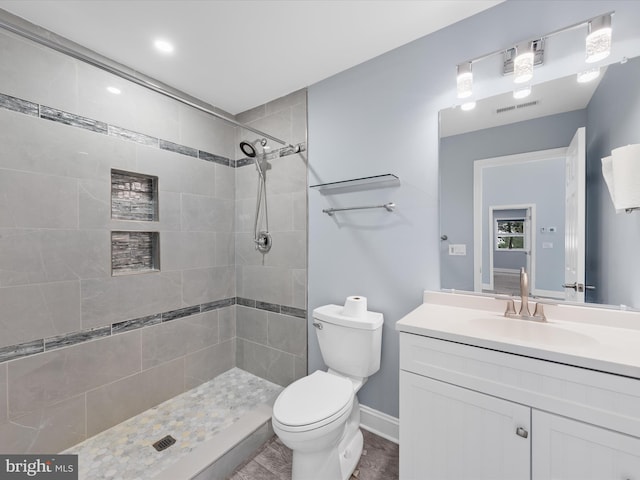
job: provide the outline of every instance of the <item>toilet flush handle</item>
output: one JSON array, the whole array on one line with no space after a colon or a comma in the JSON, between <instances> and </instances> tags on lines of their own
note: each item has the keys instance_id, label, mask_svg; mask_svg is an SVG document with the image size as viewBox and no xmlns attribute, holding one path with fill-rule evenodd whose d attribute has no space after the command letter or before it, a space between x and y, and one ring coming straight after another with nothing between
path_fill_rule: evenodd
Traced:
<instances>
[{"instance_id":1,"label":"toilet flush handle","mask_svg":"<svg viewBox=\"0 0 640 480\"><path fill-rule=\"evenodd\" d=\"M313 326L317 328L318 329L322 330L323 328L323 324L319 322L313 322Z\"/></svg>"}]
</instances>

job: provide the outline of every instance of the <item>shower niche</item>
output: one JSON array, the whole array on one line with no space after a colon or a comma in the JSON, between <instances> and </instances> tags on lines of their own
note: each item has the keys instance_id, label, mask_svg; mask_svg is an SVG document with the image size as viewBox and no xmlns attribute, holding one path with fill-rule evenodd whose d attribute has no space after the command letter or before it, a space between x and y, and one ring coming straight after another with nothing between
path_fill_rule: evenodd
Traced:
<instances>
[{"instance_id":1,"label":"shower niche","mask_svg":"<svg viewBox=\"0 0 640 480\"><path fill-rule=\"evenodd\" d=\"M140 222L155 222L159 221L158 208L158 178L154 176L116 170L111 170L111 220L120 220ZM155 231L118 230L111 232L111 263L113 276L159 271L159 233Z\"/></svg>"},{"instance_id":2,"label":"shower niche","mask_svg":"<svg viewBox=\"0 0 640 480\"><path fill-rule=\"evenodd\" d=\"M111 218L117 220L152 221L158 221L158 192L157 188L158 180L157 176L152 176L116 170L111 170Z\"/></svg>"}]
</instances>

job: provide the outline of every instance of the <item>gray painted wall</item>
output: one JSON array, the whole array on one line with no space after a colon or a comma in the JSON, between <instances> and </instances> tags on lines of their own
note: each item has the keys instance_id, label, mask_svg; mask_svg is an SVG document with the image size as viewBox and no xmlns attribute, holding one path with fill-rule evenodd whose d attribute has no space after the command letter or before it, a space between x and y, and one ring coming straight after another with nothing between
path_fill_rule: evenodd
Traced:
<instances>
[{"instance_id":1,"label":"gray painted wall","mask_svg":"<svg viewBox=\"0 0 640 480\"><path fill-rule=\"evenodd\" d=\"M326 303L342 303L346 295L359 294L369 297L370 309L385 314L381 368L359 392L361 403L391 415L398 416L398 335L394 328L396 321L421 303L423 290L439 288L438 140L438 111L455 104L455 65L462 62L615 9L616 41L621 42L617 52L638 48L638 44L623 41L637 34L637 25L640 21L640 3L625 1L574 2L570 1L509 1L309 87L309 185L391 172L397 174L402 182L399 188L375 189L332 195L322 195L314 189L309 190L309 310ZM576 72L584 63L584 53L580 51L572 57L556 58L535 73L541 82ZM395 213L378 210L347 213L329 217L320 210L329 207L386 202L395 201L399 207ZM478 98L510 90L509 78L479 79L476 90ZM309 371L324 367L313 327L309 331Z\"/></svg>"},{"instance_id":2,"label":"gray painted wall","mask_svg":"<svg viewBox=\"0 0 640 480\"><path fill-rule=\"evenodd\" d=\"M442 138L440 142L440 170L441 232L447 235L449 240L441 244L440 254L442 287L473 291L473 164L475 160L568 146L577 129L586 125L586 109L569 112L493 128ZM448 243L467 243L467 256L448 256Z\"/></svg>"},{"instance_id":3,"label":"gray painted wall","mask_svg":"<svg viewBox=\"0 0 640 480\"><path fill-rule=\"evenodd\" d=\"M564 235L565 163L564 158L543 161L520 163L483 169L483 217L482 221L483 231L483 245L489 245L490 241L488 210L490 206L525 204L535 205L536 237L534 246L535 254L535 289L563 291L561 287L564 279ZM556 226L557 233L540 234L538 229L543 226ZM483 265L489 265L489 248L483 248ZM489 283L489 269L483 269L483 283ZM554 248L543 248L543 242L553 243Z\"/></svg>"},{"instance_id":4,"label":"gray painted wall","mask_svg":"<svg viewBox=\"0 0 640 480\"><path fill-rule=\"evenodd\" d=\"M587 248L586 260L587 284L596 285L596 290L588 298L592 301L613 305L624 304L640 309L640 256L637 251L640 240L640 211L629 214L616 214L601 172L601 158L609 155L612 149L629 144L640 143L640 90L637 85L640 74L640 59L636 58L622 65L611 65L588 106L587 125Z\"/></svg>"}]
</instances>

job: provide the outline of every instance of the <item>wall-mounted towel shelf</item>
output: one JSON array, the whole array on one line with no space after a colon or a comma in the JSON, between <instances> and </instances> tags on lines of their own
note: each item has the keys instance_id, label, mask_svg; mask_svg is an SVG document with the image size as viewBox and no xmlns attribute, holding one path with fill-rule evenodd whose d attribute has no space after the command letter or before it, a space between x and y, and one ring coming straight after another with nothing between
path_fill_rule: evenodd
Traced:
<instances>
[{"instance_id":1,"label":"wall-mounted towel shelf","mask_svg":"<svg viewBox=\"0 0 640 480\"><path fill-rule=\"evenodd\" d=\"M382 205L366 206L351 207L343 208L335 208L323 209L322 212L328 214L326 215L333 216L337 212L353 210L374 209L379 208L383 208L390 212L394 210L396 206L394 202L390 202Z\"/></svg>"},{"instance_id":2,"label":"wall-mounted towel shelf","mask_svg":"<svg viewBox=\"0 0 640 480\"><path fill-rule=\"evenodd\" d=\"M312 185L310 187L318 190L322 193L337 193L341 190L344 190L354 188L362 189L367 188L375 188L397 186L400 184L399 177L393 174L384 174L380 175L358 178L320 184Z\"/></svg>"}]
</instances>

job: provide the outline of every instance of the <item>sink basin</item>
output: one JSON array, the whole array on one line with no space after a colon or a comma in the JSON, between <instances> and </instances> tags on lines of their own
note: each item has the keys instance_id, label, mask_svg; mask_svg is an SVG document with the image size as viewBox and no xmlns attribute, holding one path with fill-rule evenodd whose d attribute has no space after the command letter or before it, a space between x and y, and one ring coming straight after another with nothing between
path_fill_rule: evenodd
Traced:
<instances>
[{"instance_id":1,"label":"sink basin","mask_svg":"<svg viewBox=\"0 0 640 480\"><path fill-rule=\"evenodd\" d=\"M421 305L396 322L397 331L524 356L640 379L640 313L571 305L559 305L545 304L545 311L548 321L542 322L504 317L506 299L441 292L425 292L424 301Z\"/></svg>"},{"instance_id":2,"label":"sink basin","mask_svg":"<svg viewBox=\"0 0 640 480\"><path fill-rule=\"evenodd\" d=\"M597 340L588 335L567 329L550 322L540 322L500 316L465 319L465 323L474 330L478 329L485 335L504 338L505 340L549 345L591 346L597 344Z\"/></svg>"}]
</instances>

